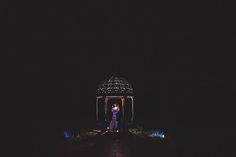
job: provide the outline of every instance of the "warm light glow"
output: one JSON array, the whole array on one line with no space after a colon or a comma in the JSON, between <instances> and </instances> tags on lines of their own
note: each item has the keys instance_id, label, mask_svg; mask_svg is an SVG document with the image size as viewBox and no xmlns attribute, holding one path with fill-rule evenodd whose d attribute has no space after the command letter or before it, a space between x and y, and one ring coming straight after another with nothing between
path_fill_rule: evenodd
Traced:
<instances>
[{"instance_id":1,"label":"warm light glow","mask_svg":"<svg viewBox=\"0 0 236 157\"><path fill-rule=\"evenodd\" d=\"M115 108L114 106L114 110L118 110L118 109L117 105Z\"/></svg>"}]
</instances>

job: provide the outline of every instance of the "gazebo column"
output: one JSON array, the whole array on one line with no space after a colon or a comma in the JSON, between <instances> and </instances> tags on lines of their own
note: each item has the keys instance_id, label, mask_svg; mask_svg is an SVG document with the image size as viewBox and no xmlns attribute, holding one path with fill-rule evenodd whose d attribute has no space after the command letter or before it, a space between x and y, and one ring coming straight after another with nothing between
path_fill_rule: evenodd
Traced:
<instances>
[{"instance_id":1,"label":"gazebo column","mask_svg":"<svg viewBox=\"0 0 236 157\"><path fill-rule=\"evenodd\" d=\"M96 120L98 120L98 97L96 97Z\"/></svg>"},{"instance_id":2,"label":"gazebo column","mask_svg":"<svg viewBox=\"0 0 236 157\"><path fill-rule=\"evenodd\" d=\"M122 120L124 120L124 113L125 109L124 111L125 100L124 97L121 98L122 102Z\"/></svg>"},{"instance_id":3,"label":"gazebo column","mask_svg":"<svg viewBox=\"0 0 236 157\"><path fill-rule=\"evenodd\" d=\"M132 116L131 120L133 123L134 115L134 110L133 101L134 103L133 97L131 97L132 105L131 103L132 107Z\"/></svg>"},{"instance_id":4,"label":"gazebo column","mask_svg":"<svg viewBox=\"0 0 236 157\"><path fill-rule=\"evenodd\" d=\"M107 109L108 101L108 97L105 97L105 121L107 121Z\"/></svg>"}]
</instances>

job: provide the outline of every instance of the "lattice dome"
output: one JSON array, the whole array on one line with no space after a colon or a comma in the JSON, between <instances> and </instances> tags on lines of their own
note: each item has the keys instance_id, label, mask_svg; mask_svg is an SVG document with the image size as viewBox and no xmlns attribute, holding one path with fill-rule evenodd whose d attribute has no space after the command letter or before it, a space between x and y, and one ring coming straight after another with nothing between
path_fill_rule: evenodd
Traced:
<instances>
[{"instance_id":1,"label":"lattice dome","mask_svg":"<svg viewBox=\"0 0 236 157\"><path fill-rule=\"evenodd\" d=\"M133 95L133 89L130 83L124 78L115 76L111 76L110 78L104 81L100 84L99 85L96 94L99 95Z\"/></svg>"}]
</instances>

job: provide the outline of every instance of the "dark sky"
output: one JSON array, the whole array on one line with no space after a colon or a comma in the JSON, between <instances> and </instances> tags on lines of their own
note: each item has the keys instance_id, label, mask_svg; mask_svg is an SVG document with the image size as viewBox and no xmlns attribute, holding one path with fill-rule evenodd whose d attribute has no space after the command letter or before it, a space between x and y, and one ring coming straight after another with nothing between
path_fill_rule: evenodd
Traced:
<instances>
[{"instance_id":1,"label":"dark sky","mask_svg":"<svg viewBox=\"0 0 236 157\"><path fill-rule=\"evenodd\" d=\"M234 14L232 10L226 8L222 1L218 0L213 3L207 2L202 3L198 2L192 4L188 1L142 2L99 1L69 2L22 4L8 5L5 10L8 17L8 35L9 43L8 50L9 64L12 70L20 70L25 76L21 85L32 125L36 129L44 127L55 129L66 127L80 127L94 121L95 99L95 92L98 84L110 74L115 73L127 79L133 86L135 93L135 104L136 122L143 124L153 124L159 127L232 127L234 114L233 107L235 103L234 97L236 88L235 75L235 63L233 55L235 51L235 25L232 19Z\"/></svg>"}]
</instances>

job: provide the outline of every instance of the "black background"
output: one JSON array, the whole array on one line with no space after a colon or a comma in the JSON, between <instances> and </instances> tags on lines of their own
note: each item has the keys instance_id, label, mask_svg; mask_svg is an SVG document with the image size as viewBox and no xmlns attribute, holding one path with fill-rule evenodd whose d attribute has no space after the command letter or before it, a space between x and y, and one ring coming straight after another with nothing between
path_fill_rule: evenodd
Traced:
<instances>
[{"instance_id":1,"label":"black background","mask_svg":"<svg viewBox=\"0 0 236 157\"><path fill-rule=\"evenodd\" d=\"M20 98L25 105L18 107L26 112L20 116L25 116L33 130L33 142L40 151L43 144L38 146L36 141L46 140L50 137L57 139L57 134L61 133L64 128L81 128L91 126L95 123L95 93L98 84L109 75L113 73L126 78L133 86L135 94L135 122L147 127L164 128L172 133L178 142L178 147L188 142L195 144L197 140L209 137L208 144L212 146L212 151L221 146L224 152L230 152L228 140L235 136L233 133L235 129L234 123L235 113L234 109L236 84L234 75L235 71L234 55L235 49L235 35L234 12L233 8L226 8L227 5L220 0L212 2L166 1L133 1L92 1L32 3L7 4L4 12L8 18L8 50L9 66L12 72L20 71L11 78L14 82L11 87L13 88L20 84L20 90L12 90L21 94ZM202 152L190 149L195 154ZM216 144L211 139L221 141ZM191 141L186 137L196 138Z\"/></svg>"}]
</instances>

